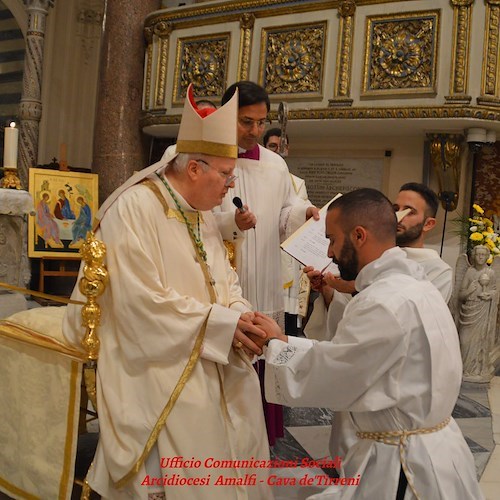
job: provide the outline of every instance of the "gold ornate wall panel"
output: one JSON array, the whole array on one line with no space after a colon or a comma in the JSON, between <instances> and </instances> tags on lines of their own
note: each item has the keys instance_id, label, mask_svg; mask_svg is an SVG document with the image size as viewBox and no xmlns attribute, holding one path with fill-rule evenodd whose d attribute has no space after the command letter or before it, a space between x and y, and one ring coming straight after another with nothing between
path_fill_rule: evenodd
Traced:
<instances>
[{"instance_id":1,"label":"gold ornate wall panel","mask_svg":"<svg viewBox=\"0 0 500 500\"><path fill-rule=\"evenodd\" d=\"M214 0L209 2L152 13L145 21L146 48L144 90L144 117L142 123L147 133L175 135L186 88L190 80L194 83L196 96L205 96L217 103L228 85L239 80L249 79L260 83L268 90L272 101L290 101L290 120L396 118L466 119L498 121L500 104L500 0L435 0L436 8L428 9L428 0L297 0ZM172 126L153 130L155 124ZM470 44L471 33L477 35Z\"/></svg>"},{"instance_id":2,"label":"gold ornate wall panel","mask_svg":"<svg viewBox=\"0 0 500 500\"><path fill-rule=\"evenodd\" d=\"M327 26L326 22L294 25L276 28L262 28L259 74L259 82L267 91L271 97L292 99L296 98L303 99L322 97L323 72L325 49L325 42Z\"/></svg>"},{"instance_id":3,"label":"gold ornate wall panel","mask_svg":"<svg viewBox=\"0 0 500 500\"><path fill-rule=\"evenodd\" d=\"M172 104L179 105L183 104L188 85L193 82L194 94L198 97L205 97L213 99L220 99L226 89L227 77L227 66L230 44L230 33L221 33L216 35L179 38L177 44Z\"/></svg>"},{"instance_id":4,"label":"gold ornate wall panel","mask_svg":"<svg viewBox=\"0 0 500 500\"><path fill-rule=\"evenodd\" d=\"M341 108L334 107L310 109L290 109L288 116L289 121L298 120L350 120L413 119L420 120L424 119L432 121L440 118L449 122L454 119L458 120L465 119L472 124L476 120L484 122L500 122L500 110L487 106L452 106L444 105L442 106L410 107L406 106L396 107L347 107ZM149 115L142 121L142 125L146 127L163 124L168 125L175 125L180 123L180 114L170 115L163 114L162 116ZM277 120L277 112L273 111L268 116L273 121Z\"/></svg>"},{"instance_id":5,"label":"gold ornate wall panel","mask_svg":"<svg viewBox=\"0 0 500 500\"><path fill-rule=\"evenodd\" d=\"M408 95L434 95L436 91L436 74L439 32L439 10L424 12L417 12L367 17L365 40L366 44L363 80L362 97L387 97L407 94Z\"/></svg>"},{"instance_id":6,"label":"gold ornate wall panel","mask_svg":"<svg viewBox=\"0 0 500 500\"><path fill-rule=\"evenodd\" d=\"M167 67L170 38L173 28L172 24L167 22L160 22L154 28L154 35L157 37L158 41L159 56L156 69L155 80L155 99L153 107L155 109L165 109L165 96L167 80Z\"/></svg>"},{"instance_id":7,"label":"gold ornate wall panel","mask_svg":"<svg viewBox=\"0 0 500 500\"><path fill-rule=\"evenodd\" d=\"M170 37L173 27L171 23L162 22L152 26L145 28L144 33L146 41L145 66L144 86L143 95L143 109L153 112L164 111L166 107L165 102L166 94L168 54L169 49Z\"/></svg>"},{"instance_id":8,"label":"gold ornate wall panel","mask_svg":"<svg viewBox=\"0 0 500 500\"><path fill-rule=\"evenodd\" d=\"M255 20L255 15L248 13L244 13L240 19L240 47L238 61L238 80L248 80L249 76L249 70L251 50L251 45L253 37L253 31Z\"/></svg>"},{"instance_id":9,"label":"gold ornate wall panel","mask_svg":"<svg viewBox=\"0 0 500 500\"><path fill-rule=\"evenodd\" d=\"M152 41L153 33L153 28L149 28L145 30L145 38L147 43L145 57L145 69L144 86L143 105L143 109L147 110L151 109L151 102L150 104L151 96L152 77L153 55L153 45Z\"/></svg>"},{"instance_id":10,"label":"gold ornate wall panel","mask_svg":"<svg viewBox=\"0 0 500 500\"><path fill-rule=\"evenodd\" d=\"M466 104L471 101L471 96L467 95L468 89L469 59L471 28L471 11L474 0L450 0L454 10L453 34L452 51L453 49L452 64L450 75L450 95L445 97L446 101L452 104L461 103Z\"/></svg>"},{"instance_id":11,"label":"gold ornate wall panel","mask_svg":"<svg viewBox=\"0 0 500 500\"><path fill-rule=\"evenodd\" d=\"M486 0L485 32L483 61L481 91L481 95L477 100L478 104L486 104L500 106L500 87L499 83L500 73L500 69L499 65L500 61L500 46L499 42L500 32L500 0Z\"/></svg>"},{"instance_id":12,"label":"gold ornate wall panel","mask_svg":"<svg viewBox=\"0 0 500 500\"><path fill-rule=\"evenodd\" d=\"M352 104L353 100L349 98L350 94L353 43L354 39L354 17L356 5L354 0L343 0L340 4L338 9L339 21L338 47L337 54L337 61L334 88L334 98L329 101L329 106L348 106Z\"/></svg>"}]
</instances>

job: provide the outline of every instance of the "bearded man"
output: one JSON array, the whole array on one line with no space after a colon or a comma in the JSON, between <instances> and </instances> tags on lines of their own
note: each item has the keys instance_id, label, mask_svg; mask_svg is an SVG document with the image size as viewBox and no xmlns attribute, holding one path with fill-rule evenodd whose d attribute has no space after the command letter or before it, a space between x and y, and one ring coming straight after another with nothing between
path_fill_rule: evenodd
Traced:
<instances>
[{"instance_id":1,"label":"bearded man","mask_svg":"<svg viewBox=\"0 0 500 500\"><path fill-rule=\"evenodd\" d=\"M326 234L330 242L327 255L338 265L342 280L355 280L356 294L348 304L334 339L322 342L284 335L277 324L265 316L257 315L255 321L267 334L265 390L268 400L290 406L327 407L349 413L359 440L347 453L340 473L343 478L360 478L357 486L333 486L310 498L341 499L391 498L396 499L474 500L483 498L476 476L473 457L458 426L451 415L458 397L462 376L461 354L455 324L442 295L427 279L421 266L406 257L404 251L396 246L397 219L391 202L377 190L365 188L348 193L331 203L326 217Z\"/></svg>"}]
</instances>

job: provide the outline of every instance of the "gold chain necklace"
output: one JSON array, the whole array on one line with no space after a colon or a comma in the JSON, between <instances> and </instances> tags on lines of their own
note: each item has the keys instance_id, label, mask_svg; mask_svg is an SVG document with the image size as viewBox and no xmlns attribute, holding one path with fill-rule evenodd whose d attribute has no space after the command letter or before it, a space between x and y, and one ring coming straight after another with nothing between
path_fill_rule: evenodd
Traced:
<instances>
[{"instance_id":1,"label":"gold chain necklace","mask_svg":"<svg viewBox=\"0 0 500 500\"><path fill-rule=\"evenodd\" d=\"M163 177L156 173L167 189L174 202L184 221L187 227L189 233L201 258L202 258L204 262L207 262L207 255L200 237L196 235L194 230L191 224L188 220L184 212L181 207L179 202L173 191L169 185ZM198 235L200 235L199 218L199 213L197 210L197 221Z\"/></svg>"}]
</instances>

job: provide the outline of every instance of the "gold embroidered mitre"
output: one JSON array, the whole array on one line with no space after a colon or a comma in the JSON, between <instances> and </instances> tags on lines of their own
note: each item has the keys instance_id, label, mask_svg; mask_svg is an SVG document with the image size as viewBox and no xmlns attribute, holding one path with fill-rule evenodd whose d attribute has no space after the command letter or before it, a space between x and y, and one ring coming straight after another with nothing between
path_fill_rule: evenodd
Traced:
<instances>
[{"instance_id":1,"label":"gold embroidered mitre","mask_svg":"<svg viewBox=\"0 0 500 500\"><path fill-rule=\"evenodd\" d=\"M177 140L176 149L177 153L200 153L219 157L238 158L237 136L238 91L232 97L225 105L209 114L207 109L198 110L194 99L192 83L188 89Z\"/></svg>"}]
</instances>

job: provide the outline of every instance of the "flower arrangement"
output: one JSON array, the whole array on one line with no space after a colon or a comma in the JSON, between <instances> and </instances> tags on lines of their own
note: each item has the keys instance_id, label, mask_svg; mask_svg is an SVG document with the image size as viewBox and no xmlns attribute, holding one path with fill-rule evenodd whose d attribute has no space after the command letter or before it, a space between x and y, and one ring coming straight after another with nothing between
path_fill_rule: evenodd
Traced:
<instances>
[{"instance_id":1,"label":"flower arrangement","mask_svg":"<svg viewBox=\"0 0 500 500\"><path fill-rule=\"evenodd\" d=\"M484 215L484 210L477 204L473 204L473 216L468 218L467 245L469 250L478 245L483 245L490 249L490 256L487 262L488 264L492 263L494 258L500 255L500 235L493 230L493 221Z\"/></svg>"}]
</instances>

